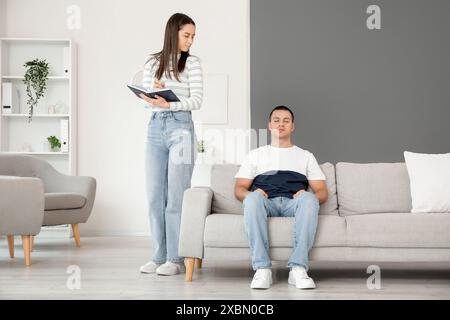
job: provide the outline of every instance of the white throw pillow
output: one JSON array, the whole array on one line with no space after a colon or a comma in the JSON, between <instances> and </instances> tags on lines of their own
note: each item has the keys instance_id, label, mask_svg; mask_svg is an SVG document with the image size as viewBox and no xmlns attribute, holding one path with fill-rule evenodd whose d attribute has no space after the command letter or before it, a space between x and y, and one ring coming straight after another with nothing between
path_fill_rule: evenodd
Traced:
<instances>
[{"instance_id":1,"label":"white throw pillow","mask_svg":"<svg viewBox=\"0 0 450 320\"><path fill-rule=\"evenodd\" d=\"M404 156L410 180L411 195L412 201L412 208L411 212L417 213L428 212L450 212L450 153L444 154L424 154L405 151Z\"/></svg>"}]
</instances>

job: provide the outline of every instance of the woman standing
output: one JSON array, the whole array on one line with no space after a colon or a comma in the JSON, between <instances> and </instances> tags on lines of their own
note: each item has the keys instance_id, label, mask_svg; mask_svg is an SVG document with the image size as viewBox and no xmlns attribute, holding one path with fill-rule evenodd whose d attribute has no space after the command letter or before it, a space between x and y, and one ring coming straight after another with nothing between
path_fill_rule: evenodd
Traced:
<instances>
[{"instance_id":1,"label":"woman standing","mask_svg":"<svg viewBox=\"0 0 450 320\"><path fill-rule=\"evenodd\" d=\"M195 35L195 22L185 14L177 13L170 17L166 25L163 49L159 52L150 56L145 63L143 78L143 86L147 88L171 88L181 101L168 103L164 98L158 96L154 99L141 95L152 112L148 129L146 151L146 179L148 203L153 249L153 255L151 261L141 267L140 271L144 273L156 273L162 275L174 275L185 271L184 259L178 255L178 247L183 195L184 191L189 188L195 160L197 143L190 111L201 108L203 93L203 82L202 71L199 59L189 54L189 50L193 43Z\"/></svg>"}]
</instances>

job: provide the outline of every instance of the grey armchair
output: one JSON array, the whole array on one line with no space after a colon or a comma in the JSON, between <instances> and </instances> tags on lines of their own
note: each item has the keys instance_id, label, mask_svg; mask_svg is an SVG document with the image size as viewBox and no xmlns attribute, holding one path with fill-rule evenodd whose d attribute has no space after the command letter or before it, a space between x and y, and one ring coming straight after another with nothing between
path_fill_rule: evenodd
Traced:
<instances>
[{"instance_id":1,"label":"grey armchair","mask_svg":"<svg viewBox=\"0 0 450 320\"><path fill-rule=\"evenodd\" d=\"M22 240L26 265L29 266L31 262L31 237L39 233L42 225L44 214L44 187L42 182L39 178L18 177L4 176L0 175L0 235L7 235L8 240L10 257L14 259L14 236L18 235L22 236Z\"/></svg>"},{"instance_id":2,"label":"grey armchair","mask_svg":"<svg viewBox=\"0 0 450 320\"><path fill-rule=\"evenodd\" d=\"M76 246L80 247L80 237L78 227L78 223L85 223L88 219L91 213L94 202L96 190L96 181L93 177L70 176L61 173L56 170L47 162L32 156L24 155L0 153L0 176L32 177L37 178L42 181L44 193L43 196L44 210L42 226L49 226L67 224L71 224L75 240Z\"/></svg>"}]
</instances>

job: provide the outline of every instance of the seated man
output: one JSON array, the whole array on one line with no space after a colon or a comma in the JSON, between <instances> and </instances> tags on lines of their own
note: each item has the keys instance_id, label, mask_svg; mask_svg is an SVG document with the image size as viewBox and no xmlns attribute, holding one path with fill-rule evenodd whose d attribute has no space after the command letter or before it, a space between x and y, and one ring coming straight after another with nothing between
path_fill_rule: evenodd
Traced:
<instances>
[{"instance_id":1,"label":"seated man","mask_svg":"<svg viewBox=\"0 0 450 320\"><path fill-rule=\"evenodd\" d=\"M292 144L291 135L295 128L294 115L290 109L284 106L278 106L270 113L268 126L271 133L271 145L264 146L251 151L244 160L236 176L235 195L244 205L244 217L246 231L252 255L252 267L256 271L250 288L259 289L268 289L272 282L271 261L269 256L268 217L295 217L293 235L293 251L287 265L290 269L288 283L300 289L310 289L315 288L315 283L307 274L308 266L308 254L313 245L318 219L319 203L324 203L327 199L328 195L324 176L313 154ZM309 185L314 193L306 192Z\"/></svg>"}]
</instances>

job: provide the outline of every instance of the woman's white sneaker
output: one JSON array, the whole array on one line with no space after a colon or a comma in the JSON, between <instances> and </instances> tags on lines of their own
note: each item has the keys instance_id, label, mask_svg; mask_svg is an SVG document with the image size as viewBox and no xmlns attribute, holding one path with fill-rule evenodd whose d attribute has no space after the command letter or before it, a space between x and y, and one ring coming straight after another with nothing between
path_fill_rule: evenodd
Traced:
<instances>
[{"instance_id":1,"label":"woman's white sneaker","mask_svg":"<svg viewBox=\"0 0 450 320\"><path fill-rule=\"evenodd\" d=\"M185 271L185 269L184 262L177 263L169 262L169 261L161 265L156 269L156 273L159 275L164 275L168 276L186 272Z\"/></svg>"},{"instance_id":2,"label":"woman's white sneaker","mask_svg":"<svg viewBox=\"0 0 450 320\"><path fill-rule=\"evenodd\" d=\"M266 268L264 269L258 269L255 273L252 281L250 287L253 289L269 289L272 283L272 273L271 269Z\"/></svg>"},{"instance_id":3,"label":"woman's white sneaker","mask_svg":"<svg viewBox=\"0 0 450 320\"><path fill-rule=\"evenodd\" d=\"M152 261L151 261L140 267L140 272L143 273L149 274L151 273L155 273L157 268L163 264L159 264Z\"/></svg>"},{"instance_id":4,"label":"woman's white sneaker","mask_svg":"<svg viewBox=\"0 0 450 320\"><path fill-rule=\"evenodd\" d=\"M288 283L295 286L296 288L301 289L312 289L316 288L315 284L312 278L309 277L306 271L303 267L293 267L289 273Z\"/></svg>"}]
</instances>

